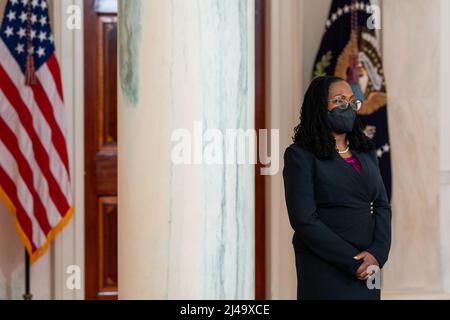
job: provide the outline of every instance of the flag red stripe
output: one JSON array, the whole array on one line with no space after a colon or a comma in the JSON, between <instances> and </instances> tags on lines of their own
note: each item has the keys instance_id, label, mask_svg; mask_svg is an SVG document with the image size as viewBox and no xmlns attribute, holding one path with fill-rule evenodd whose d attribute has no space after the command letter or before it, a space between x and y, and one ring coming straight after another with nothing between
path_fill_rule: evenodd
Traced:
<instances>
[{"instance_id":1,"label":"flag red stripe","mask_svg":"<svg viewBox=\"0 0 450 320\"><path fill-rule=\"evenodd\" d=\"M61 101L64 101L62 86L61 74L59 64L54 53L53 53L47 62L46 62L49 69L53 77L58 93L60 97Z\"/></svg>"},{"instance_id":2,"label":"flag red stripe","mask_svg":"<svg viewBox=\"0 0 450 320\"><path fill-rule=\"evenodd\" d=\"M43 115L51 129L52 133L52 140L56 150L58 153L66 169L68 176L70 176L70 172L68 162L68 158L66 142L63 134L55 118L55 117L52 105L48 98L42 85L39 79L37 77L37 83L31 87L33 91L36 102Z\"/></svg>"},{"instance_id":3,"label":"flag red stripe","mask_svg":"<svg viewBox=\"0 0 450 320\"><path fill-rule=\"evenodd\" d=\"M49 185L49 190L50 196L62 217L66 214L70 207L59 185L50 170L50 162L49 157L37 135L34 128L31 114L20 96L19 92L10 79L1 65L0 66L0 81L1 81L4 94L16 111L24 128L27 132L33 144L33 149L35 154L35 158L39 166Z\"/></svg>"},{"instance_id":4,"label":"flag red stripe","mask_svg":"<svg viewBox=\"0 0 450 320\"><path fill-rule=\"evenodd\" d=\"M29 190L31 194L33 199L34 215L40 226L45 235L47 235L51 229L51 227L47 218L46 211L42 202L39 196L36 191L34 184L33 173L29 164L22 152L21 152L17 138L2 118L0 116L0 132L2 132L0 139L13 156L18 166L19 171L22 178Z\"/></svg>"},{"instance_id":5,"label":"flag red stripe","mask_svg":"<svg viewBox=\"0 0 450 320\"><path fill-rule=\"evenodd\" d=\"M20 201L18 200L17 189L15 184L0 165L0 179L2 187L9 199L14 205L16 210L16 217L23 231L28 238L32 246L33 253L36 249L36 244L32 241L33 237L32 236L33 232L32 227L32 223L30 219L26 213Z\"/></svg>"}]
</instances>

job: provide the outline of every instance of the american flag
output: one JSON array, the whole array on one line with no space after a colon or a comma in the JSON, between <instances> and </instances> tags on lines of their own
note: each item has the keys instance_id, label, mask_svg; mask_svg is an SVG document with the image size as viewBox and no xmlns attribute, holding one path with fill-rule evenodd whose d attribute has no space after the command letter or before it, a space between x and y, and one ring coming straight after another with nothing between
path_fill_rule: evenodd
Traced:
<instances>
[{"instance_id":1,"label":"american flag","mask_svg":"<svg viewBox=\"0 0 450 320\"><path fill-rule=\"evenodd\" d=\"M63 94L60 69L55 53L54 43L49 20L47 0L8 0L5 10L0 33L0 195L12 213L16 222L16 228L30 255L30 261L33 262L45 252L52 240L68 221L73 213L68 155L65 135Z\"/></svg>"}]
</instances>

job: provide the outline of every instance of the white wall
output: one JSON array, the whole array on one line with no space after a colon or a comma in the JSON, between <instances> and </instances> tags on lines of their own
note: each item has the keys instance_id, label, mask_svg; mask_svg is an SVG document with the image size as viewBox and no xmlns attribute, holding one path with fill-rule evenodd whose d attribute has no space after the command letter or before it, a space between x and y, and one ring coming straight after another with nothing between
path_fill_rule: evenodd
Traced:
<instances>
[{"instance_id":1,"label":"white wall","mask_svg":"<svg viewBox=\"0 0 450 320\"><path fill-rule=\"evenodd\" d=\"M268 24L266 32L267 36L268 67L267 74L267 116L268 127L280 130L280 144L279 157L280 169L277 175L266 177L266 235L266 295L268 299L289 299L295 297L296 289L295 264L291 242L292 236L284 201L284 193L282 177L283 153L284 149L291 143L292 129L297 122L299 102L301 98L302 74L301 25L301 3L296 0L285 0L281 1L268 1Z\"/></svg>"},{"instance_id":2,"label":"white wall","mask_svg":"<svg viewBox=\"0 0 450 320\"><path fill-rule=\"evenodd\" d=\"M442 279L442 289L446 292L450 292L450 259L450 166L450 127L448 124L450 117L450 105L448 95L448 88L450 88L450 62L448 58L450 54L450 19L447 18L450 12L450 1L441 0L440 21L440 37L441 41L440 54L440 67L441 71L440 76L440 171L440 214L441 258L441 267L440 271Z\"/></svg>"}]
</instances>

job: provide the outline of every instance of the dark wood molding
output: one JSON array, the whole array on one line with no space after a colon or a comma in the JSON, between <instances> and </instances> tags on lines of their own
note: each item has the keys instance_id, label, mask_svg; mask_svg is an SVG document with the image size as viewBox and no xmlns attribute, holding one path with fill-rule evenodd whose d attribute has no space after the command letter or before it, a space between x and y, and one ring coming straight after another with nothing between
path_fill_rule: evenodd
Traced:
<instances>
[{"instance_id":1,"label":"dark wood molding","mask_svg":"<svg viewBox=\"0 0 450 320\"><path fill-rule=\"evenodd\" d=\"M255 12L256 10L255 31L255 128L259 133L259 129L266 129L266 118L265 114L266 110L266 20L266 0L255 0ZM265 209L265 177L260 174L262 166L259 162L256 166L255 179L255 298L258 300L266 299L266 254Z\"/></svg>"}]
</instances>

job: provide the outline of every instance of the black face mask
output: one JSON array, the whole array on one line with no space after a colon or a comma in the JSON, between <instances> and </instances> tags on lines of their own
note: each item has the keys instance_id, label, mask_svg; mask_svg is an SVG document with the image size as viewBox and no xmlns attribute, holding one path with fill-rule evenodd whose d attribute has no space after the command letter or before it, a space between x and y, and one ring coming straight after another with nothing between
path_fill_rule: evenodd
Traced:
<instances>
[{"instance_id":1,"label":"black face mask","mask_svg":"<svg viewBox=\"0 0 450 320\"><path fill-rule=\"evenodd\" d=\"M349 106L345 109L341 109L337 107L332 110L328 113L328 120L332 130L339 134L352 132L353 128L356 117L356 111L351 107Z\"/></svg>"}]
</instances>

